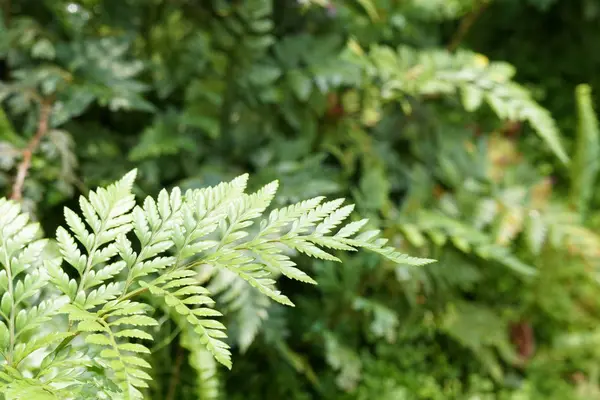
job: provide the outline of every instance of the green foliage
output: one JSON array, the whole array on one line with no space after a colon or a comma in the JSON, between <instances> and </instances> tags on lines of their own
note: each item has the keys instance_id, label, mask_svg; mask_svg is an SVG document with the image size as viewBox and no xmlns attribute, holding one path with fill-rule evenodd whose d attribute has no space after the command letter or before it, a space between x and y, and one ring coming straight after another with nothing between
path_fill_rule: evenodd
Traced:
<instances>
[{"instance_id":1,"label":"green foliage","mask_svg":"<svg viewBox=\"0 0 600 400\"><path fill-rule=\"evenodd\" d=\"M598 5L592 0L445 0L322 0L290 1L160 0L119 2L104 0L14 0L3 6L0 30L0 185L42 229L9 245L18 260L45 231L58 233L31 261L11 261L2 291L12 293L34 283L30 298L4 300L3 329L13 360L39 347L17 367L0 370L7 398L62 396L61 389L77 398L122 398L121 392L157 399L339 398L344 399L589 399L598 398L597 362L599 220L597 192L598 126L593 104L600 87L597 80L598 58L592 50L600 38ZM369 221L354 218L354 208L320 196L349 199ZM10 338L19 316L33 327ZM5 201L6 222L15 211L16 203ZM148 199L136 206L132 193ZM136 186L128 172L138 168Z\"/></svg>"},{"instance_id":2,"label":"green foliage","mask_svg":"<svg viewBox=\"0 0 600 400\"><path fill-rule=\"evenodd\" d=\"M592 104L590 87L586 85L579 85L576 90L578 109L578 115L579 123L577 135L577 146L576 160L571 170L571 177L573 184L571 191L571 201L575 205L578 212L584 217L587 213L587 208L592 197L592 189L595 185L599 167L599 138L600 134L598 126L598 122Z\"/></svg>"},{"instance_id":3,"label":"green foliage","mask_svg":"<svg viewBox=\"0 0 600 400\"><path fill-rule=\"evenodd\" d=\"M422 95L453 94L459 90L464 107L468 111L477 111L484 101L488 103L499 118L511 121L528 121L539 135L546 141L548 145L561 161L566 162L568 158L560 142L560 134L549 112L537 104L526 89L510 80L516 72L508 63L489 63L485 56L463 51L452 55L445 51L418 51L405 47L398 48L397 55L392 53L388 47L374 47L368 55L368 61L377 78L386 83L382 88L384 98L394 97L394 92L399 91L401 95Z\"/></svg>"}]
</instances>

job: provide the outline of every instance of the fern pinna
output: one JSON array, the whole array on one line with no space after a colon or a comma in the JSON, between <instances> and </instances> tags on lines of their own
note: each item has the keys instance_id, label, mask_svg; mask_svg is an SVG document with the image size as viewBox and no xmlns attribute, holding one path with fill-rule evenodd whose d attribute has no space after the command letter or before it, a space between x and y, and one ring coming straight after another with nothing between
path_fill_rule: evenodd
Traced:
<instances>
[{"instance_id":1,"label":"fern pinna","mask_svg":"<svg viewBox=\"0 0 600 400\"><path fill-rule=\"evenodd\" d=\"M245 194L247 174L213 187L181 192L179 188L161 191L157 199L147 197L141 206L137 206L132 190L136 172L132 171L115 183L80 198L81 215L70 209L65 209L66 226L57 229L55 242L43 239L38 224L31 222L18 204L4 199L0 200L0 238L3 269L0 273L1 304L0 309L0 390L9 398L99 398L134 399L143 397L142 391L151 378L144 355L151 352L144 343L153 339L150 327L158 324L149 314L151 307L141 300L145 294L170 311L178 324L184 325L185 345L200 344L220 363L231 369L232 362L224 325L216 319L222 314L214 308L210 292L199 282L199 272L205 267L228 271L273 300L292 307L292 301L276 288L276 278L281 275L307 283L317 283L297 267L290 257L295 251L320 259L340 261L326 249L353 251L364 247L400 264L425 265L433 260L413 258L397 252L378 236L378 230L362 231L368 220L361 220L342 225L354 209L351 205L342 206L343 199L325 202L322 196L273 211L258 224L253 223L265 213L277 191L277 182L272 182L253 194ZM60 324L66 314L68 321Z\"/></svg>"}]
</instances>

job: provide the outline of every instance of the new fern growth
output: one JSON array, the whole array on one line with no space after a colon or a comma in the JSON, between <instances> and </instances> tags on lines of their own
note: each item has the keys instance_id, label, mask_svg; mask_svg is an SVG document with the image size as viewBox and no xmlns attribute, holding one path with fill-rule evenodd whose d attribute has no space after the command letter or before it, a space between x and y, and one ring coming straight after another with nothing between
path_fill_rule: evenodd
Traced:
<instances>
[{"instance_id":1,"label":"new fern growth","mask_svg":"<svg viewBox=\"0 0 600 400\"><path fill-rule=\"evenodd\" d=\"M321 259L340 261L330 250L354 251L364 247L400 264L423 265L433 260L408 257L387 246L376 230L363 230L367 219L344 224L354 208L350 205L343 206L343 199L326 202L320 197L272 211L256 225L269 206L277 190L276 181L251 194L245 193L247 174L213 187L182 192L177 188L161 191L156 199L149 197L137 206L132 190L136 172L132 171L110 186L96 190L79 200L81 214L65 208L66 226L56 230L56 243L59 255L52 255L48 240L41 238L40 228L12 201L0 199L0 255L3 268L0 274L0 392L11 398L95 398L138 399L151 378L144 355L151 352L145 343L153 338L151 328L159 323L151 316L146 296L169 311L184 330L186 346L202 346L220 363L231 369L232 363L224 325L216 319L222 314L216 309L210 291L200 283L200 272L206 268L227 271L276 302L292 306L292 301L276 288L276 278L281 275L307 283L316 283L309 275L297 268L290 256L297 252ZM193 359L194 368L205 370L209 365ZM198 348L192 357L204 357ZM48 329L50 322L63 329Z\"/></svg>"}]
</instances>

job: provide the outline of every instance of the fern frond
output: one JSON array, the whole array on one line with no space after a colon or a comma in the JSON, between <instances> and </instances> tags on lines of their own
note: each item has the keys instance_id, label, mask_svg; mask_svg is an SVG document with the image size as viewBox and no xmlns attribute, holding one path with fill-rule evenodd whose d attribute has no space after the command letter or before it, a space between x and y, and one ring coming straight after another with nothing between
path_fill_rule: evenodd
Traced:
<instances>
[{"instance_id":1,"label":"fern frond","mask_svg":"<svg viewBox=\"0 0 600 400\"><path fill-rule=\"evenodd\" d=\"M526 241L529 248L534 255L538 255L541 251L543 245L546 241L548 232L548 226L538 211L533 210L528 213L526 222L525 235Z\"/></svg>"},{"instance_id":2,"label":"fern frond","mask_svg":"<svg viewBox=\"0 0 600 400\"><path fill-rule=\"evenodd\" d=\"M435 212L422 210L418 213L417 218L416 226L420 227L427 235L440 241L442 244L450 240L456 248L465 253L473 253L481 258L495 262L523 276L531 276L536 274L536 269L515 257L507 247L503 246L495 241L492 236L484 232L457 219L449 217L440 212Z\"/></svg>"},{"instance_id":3,"label":"fern frond","mask_svg":"<svg viewBox=\"0 0 600 400\"><path fill-rule=\"evenodd\" d=\"M587 85L579 85L576 89L576 97L578 112L578 126L576 144L576 149L570 169L571 182L570 197L570 201L580 215L582 220L584 219L590 202L600 166L600 132L597 119L592 102L591 93L591 88Z\"/></svg>"},{"instance_id":4,"label":"fern frond","mask_svg":"<svg viewBox=\"0 0 600 400\"><path fill-rule=\"evenodd\" d=\"M174 245L173 238L178 227L181 223L180 209L183 203L182 197L179 189L175 187L169 195L165 189L159 193L158 202L149 197L145 199L143 207L136 206L132 212L133 232L138 240L141 249L139 254L133 251L132 244L127 237L123 234L116 238L116 248L120 256L124 261L128 269L128 273L122 297L128 294L130 288L134 281L164 269L174 264L176 260L172 257L162 255Z\"/></svg>"},{"instance_id":5,"label":"fern frond","mask_svg":"<svg viewBox=\"0 0 600 400\"><path fill-rule=\"evenodd\" d=\"M39 227L31 224L16 204L0 198L0 257L4 267L0 274L0 354L18 376L20 363L32 352L50 347L55 349L42 359L36 382L19 379L20 385L42 388L51 380L53 388L84 385L94 392L128 400L144 398L142 392L151 378L147 370L150 366L144 358L150 351L140 340L151 340L152 336L147 329L158 324L149 314L150 306L133 298L145 293L163 302L164 307L207 353L194 353L194 357L204 358L209 353L218 362L231 369L231 353L226 342L225 326L214 318L221 316L209 292L199 281L195 268L209 266L231 279L227 289L216 289L229 308L239 313L245 335L240 335L239 343L243 350L251 343L266 315L269 298L286 305L294 305L275 285L277 278L282 275L308 283L317 283L290 260L292 253L299 252L318 258L339 261L337 257L322 249L354 251L362 247L380 254L397 263L421 265L434 261L409 257L386 245L386 239L379 238L376 229L360 233L368 221L362 220L343 225L353 211L353 205L342 206L343 198L323 203L323 198L319 197L273 211L260 224L254 225L266 211L276 193L278 182L272 182L254 193L246 195L247 174L213 187L187 191L183 196L179 189L161 191L156 200L148 196L141 206L136 206L132 190L135 170L106 188L101 188L80 199L81 215L65 208L66 227L60 227L55 234L61 258L40 259L46 242L38 239ZM60 312L68 315L69 327L65 332L52 332L25 340L25 336ZM31 302L49 280L64 296L37 303ZM97 379L92 378L94 365L110 372L106 376L113 388L104 390ZM82 335L88 354L74 356L74 339ZM199 368L199 386L214 379L214 367L206 370ZM216 386L210 384L202 390L209 398L215 395ZM77 272L73 279L62 268L63 261ZM2 371L0 380L16 382L16 377ZM234 286L247 297L233 300ZM70 368L70 375L60 371L61 367Z\"/></svg>"},{"instance_id":6,"label":"fern frond","mask_svg":"<svg viewBox=\"0 0 600 400\"><path fill-rule=\"evenodd\" d=\"M242 196L247 184L248 175L243 175L227 183L222 183L216 186L187 192L185 196L185 202L183 206L183 222L179 228L174 234L174 241L178 260L175 265L183 264L189 257L215 246L217 242L201 240L216 230L227 215L227 209L232 201Z\"/></svg>"},{"instance_id":7,"label":"fern frond","mask_svg":"<svg viewBox=\"0 0 600 400\"><path fill-rule=\"evenodd\" d=\"M232 318L235 330L231 331L242 353L246 352L257 336L263 323L268 317L268 309L271 304L270 299L262 294L237 275L225 269L217 271L216 276L212 277L207 288L216 297L218 302L223 308L225 314Z\"/></svg>"},{"instance_id":8,"label":"fern frond","mask_svg":"<svg viewBox=\"0 0 600 400\"><path fill-rule=\"evenodd\" d=\"M221 316L221 313L207 306L213 305L214 301L208 296L208 290L198 285L196 280L190 277L196 274L192 271L176 271L168 275L164 275L150 284L142 283L143 287L148 287L151 293L158 296L164 297L166 305L185 317L188 323L192 325L195 331L199 336L201 342L214 357L222 364L231 369L231 354L227 344L220 339L226 338L225 325L211 318Z\"/></svg>"},{"instance_id":9,"label":"fern frond","mask_svg":"<svg viewBox=\"0 0 600 400\"><path fill-rule=\"evenodd\" d=\"M97 361L114 373L114 378L121 390L125 399L136 399L143 398L139 388L147 387L145 381L152 378L142 369L151 367L139 354L147 354L151 351L143 344L125 342L118 339L128 336L119 333L123 330L130 332L132 327L144 327L158 324L154 319L142 314L147 310L147 306L141 303L121 302L118 307L111 305L105 305L104 310L112 310L102 317L97 313L89 312L75 304L65 306L64 310L69 316L70 321L78 321L77 330L86 333L85 342L89 345L100 347Z\"/></svg>"},{"instance_id":10,"label":"fern frond","mask_svg":"<svg viewBox=\"0 0 600 400\"><path fill-rule=\"evenodd\" d=\"M187 349L190 353L189 359L190 365L196 372L195 381L196 394L198 400L215 400L219 398L220 394L220 384L217 369L218 365L212 355L203 345L201 340L194 331L184 330L182 333L181 345Z\"/></svg>"},{"instance_id":11,"label":"fern frond","mask_svg":"<svg viewBox=\"0 0 600 400\"><path fill-rule=\"evenodd\" d=\"M335 335L330 332L326 332L324 336L325 341L326 361L338 374L336 378L336 382L338 386L349 392L353 391L361 377L362 371L362 362L358 355L350 348L341 343Z\"/></svg>"},{"instance_id":12,"label":"fern frond","mask_svg":"<svg viewBox=\"0 0 600 400\"><path fill-rule=\"evenodd\" d=\"M126 399L135 399L143 397L139 389L148 385L143 381L151 378L143 369L150 365L136 354L149 352L145 346L117 340L117 334L123 325L134 327L155 325L156 321L142 314L148 309L120 299L127 293L130 284L139 274L139 265L144 261L144 257L134 257L125 235L134 228L139 238L147 231L140 232L139 207L134 210L135 200L131 192L136 172L134 170L112 185L90 192L89 200L81 196L80 204L86 223L74 212L66 208L65 216L70 232L62 227L57 230L58 245L64 260L78 271L80 278L78 283L74 280L69 280L56 261L48 261L49 273L56 286L69 296L71 303L63 307L62 311L68 314L71 323L78 322L76 330L85 333L86 344L102 347L98 359L113 370L115 380L119 385ZM153 255L162 231L156 226L157 234L143 242L142 253ZM150 226L155 227L157 217L164 209L157 210L152 201L146 201L146 209ZM126 267L129 277L124 281L113 281ZM75 238L84 247L86 254L81 252ZM120 260L110 261L118 255L122 256ZM165 194L160 194L159 202L163 201Z\"/></svg>"},{"instance_id":13,"label":"fern frond","mask_svg":"<svg viewBox=\"0 0 600 400\"><path fill-rule=\"evenodd\" d=\"M456 70L441 70L437 72L434 78L458 88L463 91L463 100L467 110L473 111L481 105L481 99L485 100L499 117L511 121L527 121L554 153L563 163L567 163L569 159L561 142L561 134L549 111L539 105L525 88L510 80L514 73L514 69L506 63L489 63L485 57L472 53L464 52L455 56L450 62L455 62L452 68L460 68ZM475 95L477 100L472 99Z\"/></svg>"},{"instance_id":14,"label":"fern frond","mask_svg":"<svg viewBox=\"0 0 600 400\"><path fill-rule=\"evenodd\" d=\"M118 181L104 189L100 188L96 192L90 191L89 200L82 196L80 202L83 214L92 231L88 230L81 218L68 208L65 209L65 218L73 236L64 227L59 227L57 231L57 240L60 252L64 260L78 271L81 278L74 293L64 293L70 295L70 299L83 306L93 307L117 296L123 290L116 284L104 285L88 294L86 291L112 277L125 267L124 262L117 262L111 265L107 269L103 268L106 261L116 255L117 251L115 242L118 237L127 233L132 229L130 210L135 206L135 200L131 191L137 171L133 170ZM57 274L52 277L59 288L66 288L64 278L54 269ZM88 254L82 254L77 245L75 237L85 249ZM101 272L93 271L96 266L102 266Z\"/></svg>"},{"instance_id":15,"label":"fern frond","mask_svg":"<svg viewBox=\"0 0 600 400\"><path fill-rule=\"evenodd\" d=\"M482 55L462 50L454 53L443 50L417 51L407 46L401 46L396 53L390 48L385 46L374 46L366 57L358 59L370 76L381 79L385 82L382 88L382 98L389 99L402 98L405 94L414 95L459 94L467 111L476 111L486 102L499 118L514 121L526 121L546 143L550 149L563 163L568 164L569 158L562 144L561 135L556 123L549 112L534 100L529 90L511 80L515 72L513 67L506 63L496 62L490 63L488 59Z\"/></svg>"},{"instance_id":16,"label":"fern frond","mask_svg":"<svg viewBox=\"0 0 600 400\"><path fill-rule=\"evenodd\" d=\"M250 218L258 216L257 212L248 213L246 209L264 209L274 194L274 184L269 184L244 202L237 205L239 209L228 214L229 226L222 228L226 231L221 241L213 253L204 258L201 263L225 268L239 276L261 292L277 302L287 305L293 305L289 299L274 288L273 272L277 272L294 279L309 283L316 283L307 274L296 268L294 262L283 252L292 250L300 252L312 257L339 262L338 258L322 249L321 247L340 250L354 251L361 247L380 254L394 262L412 265L423 265L434 260L412 258L397 252L391 247L385 247L386 239L377 238L379 231L368 231L352 238L367 221L360 222L340 231L335 235L327 235L345 220L353 210L353 206L341 207L343 198L320 204L321 199L315 199L272 212L269 218L260 224L261 229L252 239L248 239L249 232L238 230L239 226L250 227L253 223ZM232 231L237 231L237 235L232 239ZM278 221L279 216L284 222Z\"/></svg>"},{"instance_id":17,"label":"fern frond","mask_svg":"<svg viewBox=\"0 0 600 400\"><path fill-rule=\"evenodd\" d=\"M43 323L49 319L56 313L57 307L54 301L41 302L35 306L35 298L48 281L48 276L42 267L41 255L48 241L40 239L41 233L39 224L30 222L27 213L22 213L19 204L0 198L0 262L3 268L0 272L0 356L11 366L15 366L37 349L30 345L31 341L25 334L33 330L38 330Z\"/></svg>"}]
</instances>

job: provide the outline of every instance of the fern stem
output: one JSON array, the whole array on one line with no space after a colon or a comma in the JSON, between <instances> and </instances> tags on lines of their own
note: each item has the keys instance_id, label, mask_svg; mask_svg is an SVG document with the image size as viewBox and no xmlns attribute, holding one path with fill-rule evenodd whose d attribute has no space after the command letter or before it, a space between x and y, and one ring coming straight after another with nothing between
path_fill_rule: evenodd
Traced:
<instances>
[{"instance_id":1,"label":"fern stem","mask_svg":"<svg viewBox=\"0 0 600 400\"><path fill-rule=\"evenodd\" d=\"M88 257L86 263L86 265L82 274L75 293L75 297L83 289L83 285L86 279L86 277L92 267L92 261L93 255L97 250L99 246L98 241L99 234L104 231L107 219L103 219L98 230L95 234L93 245L88 253ZM68 331L72 331L71 330L73 326L73 322L69 320Z\"/></svg>"},{"instance_id":2,"label":"fern stem","mask_svg":"<svg viewBox=\"0 0 600 400\"><path fill-rule=\"evenodd\" d=\"M175 362L172 373L168 392L165 400L172 400L176 399L177 387L180 381L180 374L181 366L183 362L184 358L184 354L183 350L181 346L177 346L177 352Z\"/></svg>"},{"instance_id":3,"label":"fern stem","mask_svg":"<svg viewBox=\"0 0 600 400\"><path fill-rule=\"evenodd\" d=\"M11 9L11 1L9 0L5 0L3 6L3 10L5 26L8 28L9 23L10 25Z\"/></svg>"},{"instance_id":4,"label":"fern stem","mask_svg":"<svg viewBox=\"0 0 600 400\"><path fill-rule=\"evenodd\" d=\"M477 20L487 8L490 4L490 1L484 0L477 5L475 9L468 14L461 22L458 29L452 38L447 48L448 52L453 52L457 49L472 27Z\"/></svg>"},{"instance_id":5,"label":"fern stem","mask_svg":"<svg viewBox=\"0 0 600 400\"><path fill-rule=\"evenodd\" d=\"M177 326L175 330L168 337L162 341L158 343L149 350L153 353L154 353L163 348L171 343L172 343L175 338L182 330L181 326Z\"/></svg>"},{"instance_id":6,"label":"fern stem","mask_svg":"<svg viewBox=\"0 0 600 400\"><path fill-rule=\"evenodd\" d=\"M111 329L107 321L103 320L104 321L99 321L104 328L113 349L119 356L115 360L121 360L121 351L119 348ZM128 372L124 371L125 381L127 385L127 390L129 393L129 388L131 385ZM132 398L128 392L126 398L127 400ZM124 362L120 361L124 369L125 370Z\"/></svg>"},{"instance_id":7,"label":"fern stem","mask_svg":"<svg viewBox=\"0 0 600 400\"><path fill-rule=\"evenodd\" d=\"M88 274L92 267L92 261L94 253L98 250L99 245L98 240L99 234L104 231L107 220L105 218L101 223L100 227L94 238L94 241L91 249L88 254L88 256L84 270L81 275L81 278L76 291L75 295L80 292L83 288L84 283Z\"/></svg>"},{"instance_id":8,"label":"fern stem","mask_svg":"<svg viewBox=\"0 0 600 400\"><path fill-rule=\"evenodd\" d=\"M132 269L139 263L144 261L148 257L142 258L143 249L141 250L136 259L130 268L125 284L122 295L120 296L120 300L123 300L127 294L127 291L133 282ZM142 244L142 249L148 244L150 244L162 230L172 219L176 214L176 210L172 210L168 218L161 220L160 226L156 230L152 232L146 244ZM177 262L174 264L177 265Z\"/></svg>"},{"instance_id":9,"label":"fern stem","mask_svg":"<svg viewBox=\"0 0 600 400\"><path fill-rule=\"evenodd\" d=\"M129 293L122 298L123 301L126 300L130 299L148 290L148 288L146 287L141 287Z\"/></svg>"},{"instance_id":10,"label":"fern stem","mask_svg":"<svg viewBox=\"0 0 600 400\"><path fill-rule=\"evenodd\" d=\"M10 260L7 251L5 251L5 258L4 262L5 268L7 275L8 293L10 293L12 300L11 309L10 314L8 319L9 337L9 344L8 353L6 359L9 365L11 365L13 361L13 357L15 341L15 325L16 303L14 297L14 292L12 270L11 271ZM6 241L3 236L2 241L3 248L6 249Z\"/></svg>"},{"instance_id":11,"label":"fern stem","mask_svg":"<svg viewBox=\"0 0 600 400\"><path fill-rule=\"evenodd\" d=\"M188 246L194 230L191 230L186 236L184 240L182 247L181 245L181 250L185 249L186 246ZM175 261L173 264L172 269L178 268L181 261L182 261L181 257L182 251L178 251L177 254ZM196 226L195 230L198 227Z\"/></svg>"},{"instance_id":12,"label":"fern stem","mask_svg":"<svg viewBox=\"0 0 600 400\"><path fill-rule=\"evenodd\" d=\"M133 291L125 294L119 299L120 302L128 300L134 297L147 291L149 287L141 287ZM188 269L198 265L198 262L193 262L183 266L178 266L175 264L168 270L171 271L178 269ZM148 284L150 285L155 284L160 278L160 276ZM104 312L100 312L100 317L106 313L110 311L108 310Z\"/></svg>"},{"instance_id":13,"label":"fern stem","mask_svg":"<svg viewBox=\"0 0 600 400\"><path fill-rule=\"evenodd\" d=\"M121 298L119 299L119 303L130 299L148 290L148 288L146 287L141 287L129 293L128 293ZM111 309L106 309L108 310L102 310L98 312L98 316L106 319L105 314L111 311ZM150 283L151 285L154 281Z\"/></svg>"}]
</instances>

